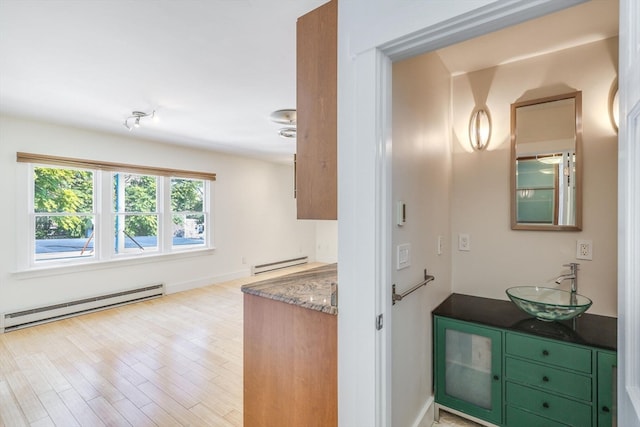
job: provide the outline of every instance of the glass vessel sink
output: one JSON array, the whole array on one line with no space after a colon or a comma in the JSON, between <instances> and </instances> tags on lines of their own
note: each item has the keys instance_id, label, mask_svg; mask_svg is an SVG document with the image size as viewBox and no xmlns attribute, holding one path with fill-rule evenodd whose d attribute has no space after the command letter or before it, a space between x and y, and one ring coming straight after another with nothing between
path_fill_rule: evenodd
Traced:
<instances>
[{"instance_id":1,"label":"glass vessel sink","mask_svg":"<svg viewBox=\"0 0 640 427\"><path fill-rule=\"evenodd\" d=\"M587 297L577 294L573 295L573 302L571 292L565 291L559 289L534 286L520 286L506 289L507 296L521 309L531 315L541 320L545 321L566 320L571 319L583 313L592 305L592 301Z\"/></svg>"}]
</instances>

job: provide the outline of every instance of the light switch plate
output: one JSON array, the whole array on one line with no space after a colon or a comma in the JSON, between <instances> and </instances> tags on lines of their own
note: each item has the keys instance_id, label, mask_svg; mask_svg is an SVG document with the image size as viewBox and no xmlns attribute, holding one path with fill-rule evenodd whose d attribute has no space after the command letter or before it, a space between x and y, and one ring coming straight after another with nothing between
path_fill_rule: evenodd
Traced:
<instances>
[{"instance_id":1,"label":"light switch plate","mask_svg":"<svg viewBox=\"0 0 640 427\"><path fill-rule=\"evenodd\" d=\"M405 244L401 244L397 246L397 270L406 268L410 266L410 255L411 245L407 243Z\"/></svg>"}]
</instances>

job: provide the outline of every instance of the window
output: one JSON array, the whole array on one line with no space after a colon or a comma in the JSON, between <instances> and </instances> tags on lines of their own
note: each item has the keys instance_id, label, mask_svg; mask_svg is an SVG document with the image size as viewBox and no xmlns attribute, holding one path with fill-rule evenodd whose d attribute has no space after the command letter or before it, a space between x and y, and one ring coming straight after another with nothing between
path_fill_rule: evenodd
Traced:
<instances>
[{"instance_id":1,"label":"window","mask_svg":"<svg viewBox=\"0 0 640 427\"><path fill-rule=\"evenodd\" d=\"M171 178L171 208L173 231L172 248L185 247L195 247L205 245L205 235L206 217L204 209L204 203L205 199L204 195L205 183L203 180L198 180L178 178Z\"/></svg>"},{"instance_id":2,"label":"window","mask_svg":"<svg viewBox=\"0 0 640 427\"><path fill-rule=\"evenodd\" d=\"M94 202L94 175L93 171L75 169L64 169L49 167L33 167L33 226L35 237L35 261L40 261L93 256L93 246L91 241L93 236L93 225L95 221Z\"/></svg>"},{"instance_id":3,"label":"window","mask_svg":"<svg viewBox=\"0 0 640 427\"><path fill-rule=\"evenodd\" d=\"M29 163L29 177L30 253L28 266L39 267L61 263L81 263L89 261L105 261L124 257L149 256L210 247L209 187L211 181L215 180L215 174L152 168L18 153L18 161Z\"/></svg>"},{"instance_id":4,"label":"window","mask_svg":"<svg viewBox=\"0 0 640 427\"><path fill-rule=\"evenodd\" d=\"M158 243L159 216L158 207L158 176L140 175L116 172L112 174L113 190L113 203L115 238L114 249L116 254L146 251L158 251Z\"/></svg>"}]
</instances>

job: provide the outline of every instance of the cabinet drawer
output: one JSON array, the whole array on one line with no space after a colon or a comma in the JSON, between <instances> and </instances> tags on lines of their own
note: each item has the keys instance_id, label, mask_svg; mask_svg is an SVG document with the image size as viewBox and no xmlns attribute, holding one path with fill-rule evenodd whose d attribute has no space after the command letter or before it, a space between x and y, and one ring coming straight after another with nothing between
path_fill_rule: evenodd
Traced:
<instances>
[{"instance_id":1,"label":"cabinet drawer","mask_svg":"<svg viewBox=\"0 0 640 427\"><path fill-rule=\"evenodd\" d=\"M506 381L506 397L507 403L511 406L516 406L520 408L542 417L551 419L557 422L566 424L570 426L581 427L590 426L592 423L592 409L590 405L577 402L573 400L549 394L545 392Z\"/></svg>"},{"instance_id":2,"label":"cabinet drawer","mask_svg":"<svg viewBox=\"0 0 640 427\"><path fill-rule=\"evenodd\" d=\"M507 380L514 380L532 386L573 397L590 402L592 399L592 382L591 377L565 371L547 366L507 357L505 365L505 375Z\"/></svg>"},{"instance_id":3,"label":"cabinet drawer","mask_svg":"<svg viewBox=\"0 0 640 427\"><path fill-rule=\"evenodd\" d=\"M566 425L534 414L523 410L519 408L507 405L506 410L506 427L566 427Z\"/></svg>"},{"instance_id":4,"label":"cabinet drawer","mask_svg":"<svg viewBox=\"0 0 640 427\"><path fill-rule=\"evenodd\" d=\"M592 364L592 359L591 350L548 340L511 333L506 333L506 353L553 365L591 374Z\"/></svg>"}]
</instances>

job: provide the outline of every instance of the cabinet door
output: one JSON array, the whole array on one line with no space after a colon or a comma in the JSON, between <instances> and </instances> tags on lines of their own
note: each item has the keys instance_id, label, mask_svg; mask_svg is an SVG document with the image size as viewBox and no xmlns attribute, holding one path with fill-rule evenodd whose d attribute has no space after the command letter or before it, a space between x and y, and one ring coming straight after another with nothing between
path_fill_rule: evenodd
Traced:
<instances>
[{"instance_id":1,"label":"cabinet door","mask_svg":"<svg viewBox=\"0 0 640 427\"><path fill-rule=\"evenodd\" d=\"M616 393L617 385L616 377L617 371L617 357L615 353L599 351L597 355L597 368L598 372L597 379L597 423L598 427L609 427L617 425L617 407L616 403L617 399Z\"/></svg>"},{"instance_id":2,"label":"cabinet door","mask_svg":"<svg viewBox=\"0 0 640 427\"><path fill-rule=\"evenodd\" d=\"M333 0L300 17L297 22L297 115L296 194L298 219L312 219L333 220L337 219L337 11L337 0Z\"/></svg>"},{"instance_id":3,"label":"cabinet door","mask_svg":"<svg viewBox=\"0 0 640 427\"><path fill-rule=\"evenodd\" d=\"M435 373L436 402L440 404L499 425L502 421L502 368L501 359L502 335L501 331L468 323L436 317Z\"/></svg>"}]
</instances>

